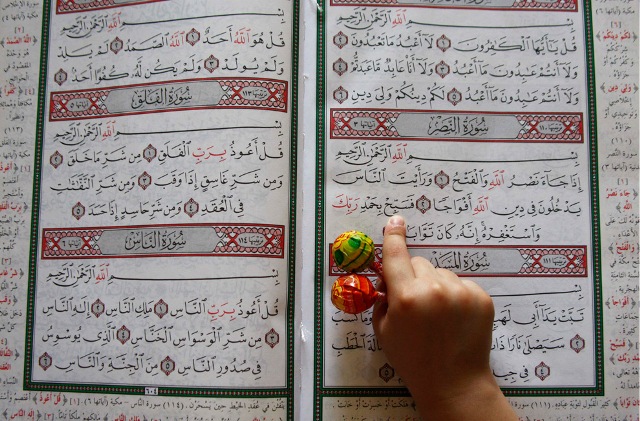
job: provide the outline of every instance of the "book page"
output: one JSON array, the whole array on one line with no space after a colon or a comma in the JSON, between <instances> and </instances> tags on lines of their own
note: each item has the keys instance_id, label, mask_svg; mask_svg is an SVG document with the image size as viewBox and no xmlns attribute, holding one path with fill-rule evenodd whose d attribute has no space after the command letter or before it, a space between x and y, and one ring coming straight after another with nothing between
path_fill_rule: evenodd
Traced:
<instances>
[{"instance_id":1,"label":"book page","mask_svg":"<svg viewBox=\"0 0 640 421\"><path fill-rule=\"evenodd\" d=\"M9 420L71 420L72 419L103 420L191 420L229 421L229 420L305 420L313 418L327 420L415 420L420 419L397 378L389 382L395 385L374 388L368 385L340 389L320 384L322 377L313 375L322 366L313 363L322 352L314 352L316 344L322 345L323 333L313 328L316 321L322 326L322 312L314 313L314 253L312 249L319 240L322 244L318 255L323 257L328 243L334 240L326 235L316 235L316 227L325 228L313 211L317 199L322 206L322 190L315 190L315 175L323 176L324 163L316 168L316 115L315 85L325 86L323 65L316 66L316 29L321 31L319 54L325 51L323 38L329 46L334 34L325 31L323 13L338 5L329 2L253 2L230 0L222 4L218 1L62 0L57 2L0 0L0 159L2 172L0 192L0 418ZM304 198L304 212L295 212L295 229L303 234L296 237L296 247L306 250L302 259L296 254L295 266L302 265L303 273L295 290L295 314L303 314L299 325L298 319L287 333L278 332L281 344L294 343L290 351L294 357L285 363L281 362L283 352L277 344L268 363L285 366L293 372L293 382L284 387L277 386L282 376L273 381L262 380L262 385L246 388L230 385L232 378L247 382L239 372L218 378L212 373L202 387L202 375L192 375L196 387L166 386L180 381L190 374L179 374L188 364L179 365L167 375L161 372L152 378L153 384L143 384L136 380L136 374L128 375L135 367L111 371L113 381L105 384L92 383L93 377L85 374L69 380L70 375L62 372L60 384L43 378L42 373L34 380L35 370L39 370L38 357L32 351L27 358L25 351L27 345L26 336L33 338L34 318L40 318L40 329L56 329L59 337L47 338L57 358L69 358L61 350L78 350L79 344L73 343L81 325L83 334L95 322L115 317L114 306L98 317L79 312L91 293L87 285L65 288L69 291L61 297L55 310L65 310L64 297L74 297L76 315L61 321L65 325L47 323L41 306L40 313L28 317L28 302L33 308L34 291L30 291L30 284L44 273L37 266L30 266L30 250L39 250L41 246L31 235L34 178L43 186L56 187L65 180L56 175L64 166L66 174L75 174L74 168L88 168L76 173L103 174L107 170L92 162L77 162L69 166L74 147L51 142L48 146L42 145L54 128L66 124L80 137L79 127L87 127L86 134L91 134L91 127L85 125L94 122L96 131L104 127L118 128L117 123L147 132L166 130L169 127L195 129L246 125L248 119L256 125L280 120L283 125L290 124L290 134L284 133L283 142L300 138L300 142L284 147L292 162L283 159L261 160L294 166L303 177L289 180L292 189L304 181L304 195L289 197L281 193L288 205L268 201L269 205L260 207L269 210L258 214L266 216L254 219L255 209L251 211L251 218L219 215L218 218L195 215L192 218L181 214L173 218L147 220L146 213L133 217L133 213L120 223L104 218L104 226L92 222L87 213L79 220L68 214L74 203L80 202L86 205L98 202L109 190L104 183L103 193L95 194L96 184L92 193L84 195L84 190L62 191L59 195L49 188L48 196L62 206L60 211L46 210L52 214L59 214L60 222L47 217L47 226L34 226L34 235L39 236L44 228L71 230L81 227L204 226L220 223L263 223L268 225L285 225L285 261L291 252L293 223L288 216L271 215L275 206L291 206L281 212L289 212L302 207L301 198ZM543 421L638 421L638 94L635 88L638 78L637 4L626 0L599 0L590 4L594 56L586 61L592 62L596 82L593 94L595 96L601 285L602 340L604 391L596 397L590 388L583 395L547 396L544 389L534 395L508 397L521 419L538 419ZM286 113L255 108L199 108L197 110L145 111L144 114L50 122L44 113L52 93L137 85L137 88L154 82L179 82L193 79L268 79L291 82ZM177 201L194 191L194 200L206 196L200 205L227 193L212 185L208 192L197 193L187 179L181 187L167 185L162 194L157 194L163 187L152 183L144 190L137 184L137 177L146 170L155 184L160 176L179 165L169 164L185 157L168 158L167 147L177 145L168 141L173 139L195 140L190 170L209 165L225 165L225 162L216 162L213 148L207 156L202 148L246 139L247 134L231 134L229 130L211 130L203 143L202 134L175 132L170 139L167 133L160 142L155 134L132 135L121 127L119 144L130 152L151 144L158 149L158 155L148 165L146 160L142 163L118 164L117 155L110 154L108 166L123 168L123 175L136 175L135 186L129 193L118 192L117 203L132 203L136 197L152 194ZM87 273L101 274L100 263L110 263L109 267L141 267L148 271L149 265L144 262L166 260L170 262L197 261L197 266L180 266L180 277L189 277L192 270L206 272L205 277L223 275L236 271L244 276L254 264L264 265L262 257L163 255L146 257L99 256L91 259L58 259L57 264L69 263L63 270L80 274L79 264L96 264L97 267L83 266ZM153 73L166 70L166 73L151 74L149 80L103 80L95 84L88 80L73 83L69 79L59 86L53 76L62 68L70 78L73 73L78 77L92 59L82 57L88 50L79 49L98 40L123 40L123 48L116 53L110 52L107 71L101 74L111 78L111 66L135 63L122 72L134 72L140 58L149 69L153 66ZM229 62L236 54L239 57L259 58L284 57L290 53L301 58L300 86L304 86L304 100L297 104L296 59L292 59L290 70L281 75L252 74L250 69L222 70L225 58L231 67L235 66ZM133 314L159 296L169 305L186 296L207 298L206 304L225 304L212 299L209 292L221 293L220 288L213 289L214 282L200 282L204 286L194 295L187 282L175 282L176 287L165 296L167 286L159 283L147 284L144 296L127 298L126 305L135 303L143 307L131 307ZM272 52L264 56L264 51L241 43L253 30L267 26L276 36L283 30L283 36L293 27L292 40L285 47L264 48ZM278 298L278 315L255 323L246 321L245 335L261 325L270 329L277 324L291 323L293 311L285 316L293 301L291 294L286 305L282 304L282 284L269 290L264 299ZM227 16L220 30L204 35L207 28L219 28L217 18L211 16L232 9L230 13L270 13L281 7L285 23L259 23L270 18L255 16L248 21ZM212 55L219 60L219 67L210 74L207 69L173 75L171 68L197 52L194 58L197 61ZM161 318L151 311L148 318L130 325L128 321L104 327L115 333L124 324L128 328L145 326L155 316L155 327L163 327L181 323L181 329L187 325L181 319L178 319L169 313L181 309L169 307L169 312ZM67 42L60 31L75 27L97 32L91 38L93 41L81 42L81 37ZM207 309L207 317L219 327L226 329L225 318L231 319L228 306ZM190 344L162 357L183 358L202 348L199 337L192 335ZM116 16L126 16L128 23L153 21L154 32L139 24L135 28L111 27L104 19L113 22ZM114 281L109 288L94 282L95 292L109 291L97 298L106 303L123 285ZM99 147L88 138L86 144L93 145L91 151L113 152L116 144L115 135L102 141ZM147 343L164 333L150 330L155 335L143 339L145 351L155 352L155 345L171 348L161 340ZM241 35L232 43L229 40L217 42L209 37L228 31L230 26ZM386 216L373 217L370 233L379 243L381 226L386 221ZM50 167L50 155L41 154L46 149L63 155L63 163L55 171ZM227 155L226 163L236 162L230 169L253 168L250 155L234 161ZM129 351L138 331L130 329L130 339L123 344L115 336L110 342ZM192 45L179 40L193 29L200 33L200 40ZM215 354L218 361L242 348L240 342ZM163 41L144 41L158 34L173 38L175 46L163 47ZM408 9L421 4L368 4L386 10L399 7ZM242 198L245 204L249 202L244 195L261 189L242 190L238 187L230 193ZM129 271L128 276L140 278L160 272ZM369 219L366 215L347 225L347 229L361 227L360 222ZM279 272L280 282L291 282L291 272ZM36 215L45 214L39 193L35 202L39 206ZM56 14L55 7L59 5L77 10ZM345 358L327 360L348 369ZM299 46L296 32L299 7L301 20ZM268 267L280 267L279 259L270 257ZM217 122L218 116L231 114L231 121ZM54 259L42 259L36 254L41 263L52 267ZM100 347L101 356L106 356L111 343ZM77 330L66 333L59 328L66 325ZM250 292L237 291L237 298L250 296ZM557 11L536 12L552 18ZM96 378L102 381L106 375L96 369ZM196 268L203 264L211 268L211 273ZM74 368L75 373L86 372L92 368ZM462 103L450 111L467 110ZM87 297L78 294L78 288L85 288ZM164 164L159 164L159 156L164 150ZM555 365L544 384L555 375ZM321 155L325 144L318 142L318 150ZM193 20L194 16L210 16L204 20ZM79 148L77 157L83 157L85 148ZM41 173L56 180L41 180ZM303 372L302 382L297 382L297 373ZM230 285L231 281L218 280L218 284ZM76 45L74 49L61 50L60 47ZM428 13L435 15L439 8L431 8ZM176 335L176 330L168 329L167 334ZM133 351L141 354L141 344ZM478 19L475 25L489 23ZM155 68L159 59L164 67ZM174 269L165 276L176 276ZM503 11L514 16L516 10ZM260 167L272 171L273 165ZM25 360L29 358L28 370L25 370ZM38 90L43 76L43 91ZM268 129L259 135L267 138ZM168 18L176 23L160 22ZM238 318L228 326L237 326ZM296 125L301 128L299 136L296 133ZM266 356L269 346L262 346ZM67 194L76 201L65 200ZM314 77L318 66L320 77ZM439 38L445 31L434 33ZM136 34L149 34L144 39ZM422 107L406 107L406 109L421 109ZM584 5L578 4L578 14ZM316 16L321 24L316 28ZM232 270L226 264L234 262ZM339 108L334 101L330 107ZM324 283L324 276L316 278ZM290 405L297 407L290 413ZM345 102L344 107L355 107ZM259 38L250 38L260 44ZM317 63L323 63L321 54ZM53 290L52 282L46 288ZM58 369L51 367L45 373ZM354 327L362 321L351 323ZM256 283L267 288L268 284ZM193 41L198 37L188 36ZM293 271L293 260L289 259Z\"/></svg>"},{"instance_id":2,"label":"book page","mask_svg":"<svg viewBox=\"0 0 640 421\"><path fill-rule=\"evenodd\" d=\"M293 413L293 310L295 233L295 88L296 10L290 2L144 1L114 3L53 1L45 8L42 85L43 104L36 151L30 289L24 387L37 391L62 386L66 391L199 396L232 396L242 404L217 403L231 414L244 407L244 416L261 414L265 406L270 408L270 419L284 419Z\"/></svg>"},{"instance_id":3,"label":"book page","mask_svg":"<svg viewBox=\"0 0 640 421\"><path fill-rule=\"evenodd\" d=\"M499 2L351 1L333 0L324 4L319 97L323 104L318 195L322 200L317 219L324 237L317 250L317 275L316 310L319 318L316 363L316 419L357 419L382 412L398 420L417 415L394 368L387 362L373 331L371 310L355 316L336 310L330 302L331 285L342 272L331 259L330 246L339 233L354 229L365 232L381 247L383 226L391 215L402 214L407 220L407 240L410 252L480 284L492 296L495 307L491 360L493 374L507 396L597 396L604 393L604 362L601 253L611 242L600 237L601 224L596 120L592 11L589 2Z\"/></svg>"}]
</instances>

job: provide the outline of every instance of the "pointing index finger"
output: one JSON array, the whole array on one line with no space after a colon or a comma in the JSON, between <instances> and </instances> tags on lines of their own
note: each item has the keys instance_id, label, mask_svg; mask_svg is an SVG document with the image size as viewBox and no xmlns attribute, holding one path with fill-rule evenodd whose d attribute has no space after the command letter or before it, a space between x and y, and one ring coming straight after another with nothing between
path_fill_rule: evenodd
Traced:
<instances>
[{"instance_id":1,"label":"pointing index finger","mask_svg":"<svg viewBox=\"0 0 640 421\"><path fill-rule=\"evenodd\" d=\"M415 275L411 261L411 257L406 245L406 224L404 218L397 214L389 219L384 230L384 236L382 252L383 270L384 279L387 289L391 294L405 283L413 279Z\"/></svg>"}]
</instances>

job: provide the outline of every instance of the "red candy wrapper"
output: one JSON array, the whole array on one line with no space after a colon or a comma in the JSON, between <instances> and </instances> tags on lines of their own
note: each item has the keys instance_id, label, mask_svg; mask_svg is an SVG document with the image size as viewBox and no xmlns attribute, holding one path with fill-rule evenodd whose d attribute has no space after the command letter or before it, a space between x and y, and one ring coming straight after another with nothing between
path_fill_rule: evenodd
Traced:
<instances>
[{"instance_id":1,"label":"red candy wrapper","mask_svg":"<svg viewBox=\"0 0 640 421\"><path fill-rule=\"evenodd\" d=\"M370 308L379 299L382 294L377 291L372 283L366 276L352 273L338 278L333 284L331 294L331 301L336 308L350 314L359 314Z\"/></svg>"}]
</instances>

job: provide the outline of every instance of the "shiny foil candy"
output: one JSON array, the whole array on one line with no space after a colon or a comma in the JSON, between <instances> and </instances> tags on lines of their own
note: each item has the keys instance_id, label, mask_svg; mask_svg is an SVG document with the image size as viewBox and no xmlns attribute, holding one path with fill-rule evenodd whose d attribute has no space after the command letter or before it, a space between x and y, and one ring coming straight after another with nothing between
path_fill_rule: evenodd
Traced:
<instances>
[{"instance_id":1,"label":"shiny foil candy","mask_svg":"<svg viewBox=\"0 0 640 421\"><path fill-rule=\"evenodd\" d=\"M337 266L346 272L359 272L369 268L374 261L375 255L375 247L372 239L360 231L352 230L343 233L337 237L332 246L332 252L333 258Z\"/></svg>"},{"instance_id":2,"label":"shiny foil candy","mask_svg":"<svg viewBox=\"0 0 640 421\"><path fill-rule=\"evenodd\" d=\"M352 273L338 278L333 284L331 292L331 300L334 306L345 313L354 314L358 314L370 308L379 299L379 294L375 289L374 285L366 276Z\"/></svg>"}]
</instances>

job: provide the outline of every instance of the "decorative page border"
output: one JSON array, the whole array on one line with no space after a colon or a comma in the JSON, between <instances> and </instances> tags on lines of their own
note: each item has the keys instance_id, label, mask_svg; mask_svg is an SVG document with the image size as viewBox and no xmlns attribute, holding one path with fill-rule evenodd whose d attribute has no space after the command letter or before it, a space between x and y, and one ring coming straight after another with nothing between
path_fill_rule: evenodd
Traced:
<instances>
[{"instance_id":1,"label":"decorative page border","mask_svg":"<svg viewBox=\"0 0 640 421\"><path fill-rule=\"evenodd\" d=\"M330 139L386 140L404 140L480 142L543 143L584 143L584 116L580 113L567 113L525 112L511 113L459 111L371 109L330 109ZM412 126L419 122L430 128L426 131L420 130L416 131ZM494 134L486 134L489 130Z\"/></svg>"},{"instance_id":2,"label":"decorative page border","mask_svg":"<svg viewBox=\"0 0 640 421\"><path fill-rule=\"evenodd\" d=\"M317 57L317 116L316 175L317 179L316 192L316 221L315 232L317 241L315 251L315 324L314 421L323 421L323 398L328 397L405 397L410 396L407 390L402 388L327 388L323 386L323 296L323 271L328 262L324 261L325 249L325 216L324 212L325 190L324 180L326 159L325 145L327 141L324 128L327 121L325 115L326 105L324 100L326 93L325 73L331 70L325 67L326 43L325 18L325 12L319 12L317 35L318 42ZM599 223L597 145L597 124L595 102L596 87L593 48L593 33L590 2L584 1L584 16L586 44L589 125L583 130L588 130L590 142L591 205L593 214L592 227L593 254L591 258L594 284L594 304L595 370L596 374L595 387L581 388L503 388L503 393L508 396L538 397L545 396L604 396L604 363L602 321L602 284L600 264L600 238ZM378 0L364 1L352 0L327 0L331 5L370 6ZM324 11L327 1L320 0L320 10ZM387 5L395 0L379 0Z\"/></svg>"},{"instance_id":3,"label":"decorative page border","mask_svg":"<svg viewBox=\"0 0 640 421\"><path fill-rule=\"evenodd\" d=\"M56 13L58 14L73 13L98 10L120 7L133 6L148 3L166 1L168 0L94 0L79 2L76 0L57 0L56 5Z\"/></svg>"},{"instance_id":4,"label":"decorative page border","mask_svg":"<svg viewBox=\"0 0 640 421\"><path fill-rule=\"evenodd\" d=\"M185 256L206 256L265 257L284 258L285 245L284 241L285 233L285 226L258 224L206 224L164 225L69 228L48 228L42 230L42 248L41 259L81 259L158 257ZM206 249L202 244L192 245L192 243L203 238L209 239Z\"/></svg>"},{"instance_id":5,"label":"decorative page border","mask_svg":"<svg viewBox=\"0 0 640 421\"><path fill-rule=\"evenodd\" d=\"M513 278L534 277L550 277L559 278L588 276L588 268L592 263L588 261L587 246L562 246L558 245L546 246L473 246L447 245L430 246L424 245L407 246L412 254L424 257L433 262L435 267L440 267L452 270L459 276L474 277L509 277ZM346 273L336 265L330 252L332 244L328 248L329 261L328 276L340 276ZM493 269L487 262L488 255L492 255L503 264ZM380 244L376 244L375 254L377 259L381 262L382 248ZM375 276L375 272L371 269L366 269L360 272L365 275Z\"/></svg>"},{"instance_id":6,"label":"decorative page border","mask_svg":"<svg viewBox=\"0 0 640 421\"><path fill-rule=\"evenodd\" d=\"M121 394L184 397L251 398L273 398L285 400L287 420L294 420L295 374L295 300L296 294L295 285L297 204L297 170L298 108L299 30L300 4L296 0L292 6L292 28L291 123L290 201L289 214L290 229L288 235L289 246L288 256L289 268L287 280L289 285L287 294L288 302L286 309L286 337L290 345L287 352L286 371L286 387L276 389L255 389L237 388L214 389L171 387L117 386L112 385L68 384L33 382L31 378L32 367L39 362L34 360L32 355L34 310L37 268L37 247L38 243L41 173L41 169L45 160L42 153L46 102L50 22L53 13L52 4L53 0L45 0L43 6L43 20L41 36L41 59L40 63L35 155L34 160L34 184L32 200L31 230L31 246L29 262L26 321L25 334L25 355L23 385L25 390L113 394Z\"/></svg>"},{"instance_id":7,"label":"decorative page border","mask_svg":"<svg viewBox=\"0 0 640 421\"><path fill-rule=\"evenodd\" d=\"M86 90L65 91L51 92L50 99L49 121L60 121L86 119L105 118L117 116L200 109L227 108L251 108L283 112L287 112L288 91L287 82L269 79L208 78L163 82L156 82Z\"/></svg>"},{"instance_id":8,"label":"decorative page border","mask_svg":"<svg viewBox=\"0 0 640 421\"><path fill-rule=\"evenodd\" d=\"M452 1L442 1L434 0L422 2L415 0L330 0L331 6L387 6L394 7L399 6L406 7L437 8L476 9L477 10L510 10L553 11L567 11L578 12L577 0L559 0L547 2L546 1L524 0L520 1L516 0L508 0L496 3L498 5L488 5L484 6L479 2L470 3L464 0Z\"/></svg>"}]
</instances>

